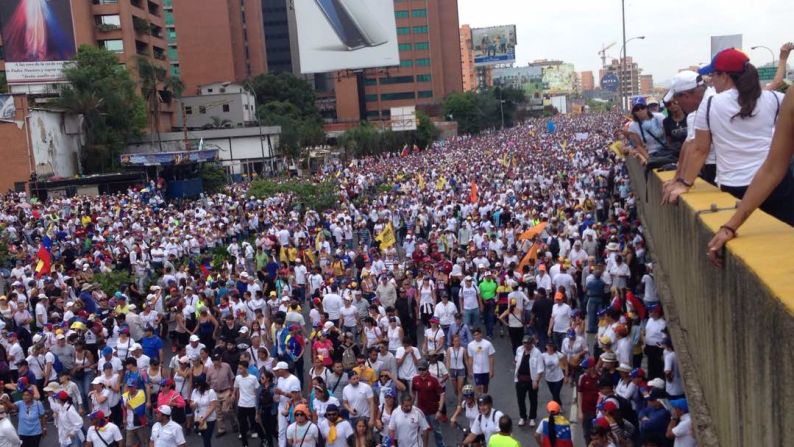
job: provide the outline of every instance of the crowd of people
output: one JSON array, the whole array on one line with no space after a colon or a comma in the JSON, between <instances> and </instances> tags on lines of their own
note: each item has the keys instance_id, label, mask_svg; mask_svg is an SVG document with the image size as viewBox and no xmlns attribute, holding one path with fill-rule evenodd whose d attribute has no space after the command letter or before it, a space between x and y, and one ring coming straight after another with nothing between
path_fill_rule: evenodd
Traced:
<instances>
[{"instance_id":1,"label":"crowd of people","mask_svg":"<svg viewBox=\"0 0 794 447\"><path fill-rule=\"evenodd\" d=\"M0 281L0 372L4 394L0 400L0 434L16 414L19 445L38 447L52 420L61 446L180 446L200 437L205 447L232 431L244 447L256 439L267 446L446 446L442 428L446 423L463 430L464 444L502 447L520 445L511 435L514 425L531 428L541 445L573 445L572 423L581 424L585 441L590 446L694 445L678 360L666 328L633 192L620 153L609 148L625 118L616 113L554 118L556 131L548 132L545 120L531 120L514 128L449 139L409 155L372 158L331 169L323 176L339 183L339 206L328 210L298 210L291 196L253 197L242 184L191 202L168 203L155 186L116 195L51 199L41 204L22 193L3 196L0 216L11 262ZM511 416L490 392L495 381L514 384L519 411ZM547 418L538 412L539 389L547 387L553 399L544 405ZM496 355L514 360L511 371L495 369ZM130 275L110 289L106 281L121 272Z\"/></svg>"}]
</instances>

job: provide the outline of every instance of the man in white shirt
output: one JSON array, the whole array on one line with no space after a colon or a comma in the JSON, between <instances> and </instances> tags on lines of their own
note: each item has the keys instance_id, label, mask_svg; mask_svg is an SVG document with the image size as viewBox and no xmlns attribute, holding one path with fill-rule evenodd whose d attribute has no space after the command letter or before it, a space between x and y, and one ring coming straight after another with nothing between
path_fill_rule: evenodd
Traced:
<instances>
[{"instance_id":1,"label":"man in white shirt","mask_svg":"<svg viewBox=\"0 0 794 447\"><path fill-rule=\"evenodd\" d=\"M421 358L421 354L418 348L412 346L412 339L408 336L404 336L402 342L402 346L397 349L395 353L396 362L398 370L398 378L406 387L410 387L411 381L417 373L416 364Z\"/></svg>"},{"instance_id":2,"label":"man in white shirt","mask_svg":"<svg viewBox=\"0 0 794 447\"><path fill-rule=\"evenodd\" d=\"M307 282L307 277L308 271L305 265L302 264L302 260L298 257L295 261L294 274L295 275L296 291L298 295L298 300L303 301L305 294Z\"/></svg>"},{"instance_id":3,"label":"man in white shirt","mask_svg":"<svg viewBox=\"0 0 794 447\"><path fill-rule=\"evenodd\" d=\"M415 447L422 447L427 444L427 440L430 428L431 428L423 412L413 405L413 397L409 394L404 394L400 407L396 409L392 412L389 424L389 433L391 438L399 443L399 445Z\"/></svg>"},{"instance_id":4,"label":"man in white shirt","mask_svg":"<svg viewBox=\"0 0 794 447\"><path fill-rule=\"evenodd\" d=\"M468 361L468 370L473 379L479 393L487 393L490 379L494 377L494 360L495 350L490 341L483 339L481 329L477 326L473 331L474 340L469 343L467 347Z\"/></svg>"},{"instance_id":5,"label":"man in white shirt","mask_svg":"<svg viewBox=\"0 0 794 447\"><path fill-rule=\"evenodd\" d=\"M562 342L570 326L571 318L571 308L568 304L564 302L564 297L561 292L557 292L554 297L554 304L552 308L552 312L549 324L548 336L553 338L555 344L558 350L561 349Z\"/></svg>"},{"instance_id":6,"label":"man in white shirt","mask_svg":"<svg viewBox=\"0 0 794 447\"><path fill-rule=\"evenodd\" d=\"M370 427L374 425L375 407L374 394L370 385L366 383L362 383L356 368L350 372L349 379L349 383L343 388L343 406L349 413L352 424L355 425L358 419L363 418L367 420Z\"/></svg>"},{"instance_id":7,"label":"man in white shirt","mask_svg":"<svg viewBox=\"0 0 794 447\"><path fill-rule=\"evenodd\" d=\"M355 434L351 423L343 419L339 414L339 407L335 404L330 404L326 407L325 418L318 421L319 428L325 442L326 447L345 447L352 444ZM335 429L332 437L331 430L332 425Z\"/></svg>"},{"instance_id":8,"label":"man in white shirt","mask_svg":"<svg viewBox=\"0 0 794 447\"><path fill-rule=\"evenodd\" d=\"M323 297L322 304L323 309L328 315L329 320L334 323L335 326L340 327L339 321L340 317L340 310L343 304L341 296L334 291L328 293Z\"/></svg>"},{"instance_id":9,"label":"man in white shirt","mask_svg":"<svg viewBox=\"0 0 794 447\"><path fill-rule=\"evenodd\" d=\"M485 394L480 396L478 400L479 414L477 418L471 423L471 431L464 440L464 444L469 444L475 441L478 436L483 436L487 445L492 435L499 432L499 421L503 413L493 408L492 396Z\"/></svg>"},{"instance_id":10,"label":"man in white shirt","mask_svg":"<svg viewBox=\"0 0 794 447\"><path fill-rule=\"evenodd\" d=\"M183 431L182 426L171 420L171 407L162 404L156 411L157 422L153 425L150 440L150 447L182 447L186 446L186 442Z\"/></svg>"},{"instance_id":11,"label":"man in white shirt","mask_svg":"<svg viewBox=\"0 0 794 447\"><path fill-rule=\"evenodd\" d=\"M666 337L662 344L664 348L664 358L665 390L671 400L679 398L684 396L684 392L683 383L680 371L680 366L677 357L677 355L673 348L672 339Z\"/></svg>"},{"instance_id":12,"label":"man in white shirt","mask_svg":"<svg viewBox=\"0 0 794 447\"><path fill-rule=\"evenodd\" d=\"M645 340L645 345L644 352L648 359L648 378L650 379L663 377L663 348L659 347L665 338L666 321L662 316L662 307L658 304L654 304L647 309L650 317L644 324L643 331L644 333L642 338Z\"/></svg>"},{"instance_id":13,"label":"man in white shirt","mask_svg":"<svg viewBox=\"0 0 794 447\"><path fill-rule=\"evenodd\" d=\"M248 432L249 428L253 428L260 439L264 439L264 433L260 424L256 423L256 401L259 384L257 378L249 374L248 370L249 364L247 360L240 360L238 364L238 374L235 378L233 387L234 389L234 401L237 401L237 414L242 445L245 447L248 445Z\"/></svg>"},{"instance_id":14,"label":"man in white shirt","mask_svg":"<svg viewBox=\"0 0 794 447\"><path fill-rule=\"evenodd\" d=\"M672 416L669 423L667 433L668 438L674 437L674 447L695 447L697 443L693 435L693 431L691 417L689 412L687 399L682 398L678 399L674 399L669 402L672 409Z\"/></svg>"},{"instance_id":15,"label":"man in white shirt","mask_svg":"<svg viewBox=\"0 0 794 447\"><path fill-rule=\"evenodd\" d=\"M300 383L299 379L290 373L286 362L278 362L273 368L273 372L277 377L276 388L273 394L279 397L278 410L278 431L279 447L286 447L286 432L288 425L288 418L283 414L290 404L290 394L296 389L300 392Z\"/></svg>"}]
</instances>

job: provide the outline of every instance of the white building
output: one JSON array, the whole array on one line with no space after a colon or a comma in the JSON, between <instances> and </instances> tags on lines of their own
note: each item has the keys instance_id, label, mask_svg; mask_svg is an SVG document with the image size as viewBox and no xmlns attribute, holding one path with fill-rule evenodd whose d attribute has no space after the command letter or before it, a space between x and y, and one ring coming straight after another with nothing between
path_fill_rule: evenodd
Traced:
<instances>
[{"instance_id":1,"label":"white building","mask_svg":"<svg viewBox=\"0 0 794 447\"><path fill-rule=\"evenodd\" d=\"M256 123L256 104L255 95L246 89L242 84L227 82L218 82L200 86L200 94L196 96L183 96L177 102L178 109L175 114L174 127L181 129L185 127L184 122L189 129L226 128L237 128Z\"/></svg>"}]
</instances>

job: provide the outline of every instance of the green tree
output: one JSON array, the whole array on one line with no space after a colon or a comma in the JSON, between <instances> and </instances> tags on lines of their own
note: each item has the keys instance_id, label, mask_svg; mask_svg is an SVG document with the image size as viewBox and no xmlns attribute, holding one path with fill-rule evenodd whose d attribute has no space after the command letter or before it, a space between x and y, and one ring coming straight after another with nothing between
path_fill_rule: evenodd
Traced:
<instances>
[{"instance_id":1,"label":"green tree","mask_svg":"<svg viewBox=\"0 0 794 447\"><path fill-rule=\"evenodd\" d=\"M232 121L218 116L214 116L210 117L211 122L203 127L210 129L215 129L228 128L232 126Z\"/></svg>"},{"instance_id":2,"label":"green tree","mask_svg":"<svg viewBox=\"0 0 794 447\"><path fill-rule=\"evenodd\" d=\"M437 140L440 135L440 131L431 121L429 116L422 111L417 111L417 119L416 144L420 147L425 148L429 146L433 141Z\"/></svg>"},{"instance_id":3,"label":"green tree","mask_svg":"<svg viewBox=\"0 0 794 447\"><path fill-rule=\"evenodd\" d=\"M270 197L278 193L288 193L293 195L293 204L298 206L302 210L311 209L321 212L334 207L338 204L338 185L332 181L327 181L319 183L301 180L292 180L284 182L279 182L271 180L255 180L251 185L248 194L260 198Z\"/></svg>"},{"instance_id":4,"label":"green tree","mask_svg":"<svg viewBox=\"0 0 794 447\"><path fill-rule=\"evenodd\" d=\"M304 118L310 118L319 120L320 115L315 105L316 95L311 85L305 80L297 77L290 72L260 74L252 78L247 82L248 87L255 93L258 104L265 105L273 101L291 104L297 109L298 115Z\"/></svg>"},{"instance_id":5,"label":"green tree","mask_svg":"<svg viewBox=\"0 0 794 447\"><path fill-rule=\"evenodd\" d=\"M170 77L167 68L152 62L147 58L139 57L137 61L138 67L138 75L140 84L141 92L146 102L151 134L156 135L160 149L162 150L160 135L160 124L161 126L160 114L161 102L170 103L173 96L180 96L184 87L180 79Z\"/></svg>"},{"instance_id":6,"label":"green tree","mask_svg":"<svg viewBox=\"0 0 794 447\"><path fill-rule=\"evenodd\" d=\"M263 104L257 111L258 116L263 125L281 126L281 133L279 143L279 148L282 154L294 159L300 158L302 150L308 146L320 144L325 141L325 135L319 118L305 116L299 107L293 103L286 101L274 100Z\"/></svg>"},{"instance_id":7,"label":"green tree","mask_svg":"<svg viewBox=\"0 0 794 447\"><path fill-rule=\"evenodd\" d=\"M453 92L446 97L442 104L444 115L458 123L458 129L461 134L476 134L485 129L493 127L497 127L500 119L498 100L489 92L482 93L466 92Z\"/></svg>"},{"instance_id":8,"label":"green tree","mask_svg":"<svg viewBox=\"0 0 794 447\"><path fill-rule=\"evenodd\" d=\"M86 45L82 45L71 63L64 71L68 83L61 90L61 95L53 104L68 112L82 115L85 135L85 143L78 155L78 165L80 173L97 173L115 169L120 166L119 157L131 137L139 136L146 123L146 109L144 101L137 92L136 85L125 68L121 66L115 54L102 48Z\"/></svg>"},{"instance_id":9,"label":"green tree","mask_svg":"<svg viewBox=\"0 0 794 447\"><path fill-rule=\"evenodd\" d=\"M497 86L490 92L496 101L504 101L502 104L505 122L505 127L513 127L516 123L517 112L522 105L526 104L527 100L525 92L523 90L512 87L501 87ZM500 122L501 120L501 115L502 111L500 111Z\"/></svg>"},{"instance_id":10,"label":"green tree","mask_svg":"<svg viewBox=\"0 0 794 447\"><path fill-rule=\"evenodd\" d=\"M344 147L347 154L353 157L358 157L380 153L381 149L381 137L378 130L368 122L365 121L353 128L346 131L338 140L340 146Z\"/></svg>"},{"instance_id":11,"label":"green tree","mask_svg":"<svg viewBox=\"0 0 794 447\"><path fill-rule=\"evenodd\" d=\"M222 192L227 182L227 177L225 169L220 164L212 163L203 163L200 168L199 172L201 179L202 177L203 188L206 193L211 194Z\"/></svg>"}]
</instances>

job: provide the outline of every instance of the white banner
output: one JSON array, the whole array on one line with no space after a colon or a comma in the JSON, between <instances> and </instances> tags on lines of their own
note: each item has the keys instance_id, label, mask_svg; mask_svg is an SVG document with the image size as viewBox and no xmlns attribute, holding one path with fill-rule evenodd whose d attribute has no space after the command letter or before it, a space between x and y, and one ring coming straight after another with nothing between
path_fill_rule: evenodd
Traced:
<instances>
[{"instance_id":1,"label":"white banner","mask_svg":"<svg viewBox=\"0 0 794 447\"><path fill-rule=\"evenodd\" d=\"M21 84L55 82L65 80L63 72L64 67L68 61L42 61L40 62L6 62L5 66L8 85Z\"/></svg>"},{"instance_id":2,"label":"white banner","mask_svg":"<svg viewBox=\"0 0 794 447\"><path fill-rule=\"evenodd\" d=\"M14 122L16 109L15 111L14 97L11 95L0 95L0 121L7 121Z\"/></svg>"}]
</instances>

